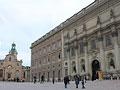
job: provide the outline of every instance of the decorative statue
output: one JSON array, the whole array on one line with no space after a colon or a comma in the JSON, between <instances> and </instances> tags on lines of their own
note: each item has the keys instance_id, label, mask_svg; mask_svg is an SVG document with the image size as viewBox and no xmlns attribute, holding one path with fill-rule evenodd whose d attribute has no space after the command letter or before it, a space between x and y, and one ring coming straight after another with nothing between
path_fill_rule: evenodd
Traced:
<instances>
[{"instance_id":1,"label":"decorative statue","mask_svg":"<svg viewBox=\"0 0 120 90\"><path fill-rule=\"evenodd\" d=\"M74 64L73 69L73 70L76 74L76 66Z\"/></svg>"},{"instance_id":2,"label":"decorative statue","mask_svg":"<svg viewBox=\"0 0 120 90\"><path fill-rule=\"evenodd\" d=\"M110 67L113 67L115 70L115 67L113 59L111 57L110 62Z\"/></svg>"},{"instance_id":3,"label":"decorative statue","mask_svg":"<svg viewBox=\"0 0 120 90\"><path fill-rule=\"evenodd\" d=\"M82 64L82 71L83 69L85 73L85 64Z\"/></svg>"}]
</instances>

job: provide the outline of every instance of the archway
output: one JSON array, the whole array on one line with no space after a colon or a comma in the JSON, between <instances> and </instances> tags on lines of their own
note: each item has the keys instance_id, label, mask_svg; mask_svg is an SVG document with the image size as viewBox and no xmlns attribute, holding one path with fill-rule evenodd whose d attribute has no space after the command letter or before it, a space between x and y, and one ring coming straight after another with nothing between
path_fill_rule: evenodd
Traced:
<instances>
[{"instance_id":1,"label":"archway","mask_svg":"<svg viewBox=\"0 0 120 90\"><path fill-rule=\"evenodd\" d=\"M98 79L98 73L97 75L96 71L100 70L99 60L98 62L98 60L94 60L92 63L92 80L94 80Z\"/></svg>"}]
</instances>

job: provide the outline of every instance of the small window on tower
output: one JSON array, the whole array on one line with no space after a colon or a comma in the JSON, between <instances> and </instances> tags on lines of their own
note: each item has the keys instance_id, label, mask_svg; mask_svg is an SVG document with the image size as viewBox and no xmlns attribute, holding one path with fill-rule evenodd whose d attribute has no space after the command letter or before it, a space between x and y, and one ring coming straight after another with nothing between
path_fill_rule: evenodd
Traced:
<instances>
[{"instance_id":1,"label":"small window on tower","mask_svg":"<svg viewBox=\"0 0 120 90\"><path fill-rule=\"evenodd\" d=\"M9 62L11 62L11 57L9 57Z\"/></svg>"},{"instance_id":2,"label":"small window on tower","mask_svg":"<svg viewBox=\"0 0 120 90\"><path fill-rule=\"evenodd\" d=\"M19 63L17 63L17 66L19 66Z\"/></svg>"}]
</instances>

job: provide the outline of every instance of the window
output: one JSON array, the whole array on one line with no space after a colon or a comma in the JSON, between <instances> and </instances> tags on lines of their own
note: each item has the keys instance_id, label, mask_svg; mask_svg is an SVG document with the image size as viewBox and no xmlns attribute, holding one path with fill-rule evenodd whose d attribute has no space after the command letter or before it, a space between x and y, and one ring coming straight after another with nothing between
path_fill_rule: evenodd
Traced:
<instances>
[{"instance_id":1,"label":"window","mask_svg":"<svg viewBox=\"0 0 120 90\"><path fill-rule=\"evenodd\" d=\"M55 61L55 54L53 52L52 56L52 60Z\"/></svg>"},{"instance_id":2,"label":"window","mask_svg":"<svg viewBox=\"0 0 120 90\"><path fill-rule=\"evenodd\" d=\"M38 64L41 64L41 60L40 58L40 63Z\"/></svg>"},{"instance_id":3,"label":"window","mask_svg":"<svg viewBox=\"0 0 120 90\"><path fill-rule=\"evenodd\" d=\"M67 66L68 65L66 61L65 65Z\"/></svg>"},{"instance_id":4,"label":"window","mask_svg":"<svg viewBox=\"0 0 120 90\"><path fill-rule=\"evenodd\" d=\"M3 77L3 70L0 70L0 77Z\"/></svg>"},{"instance_id":5,"label":"window","mask_svg":"<svg viewBox=\"0 0 120 90\"><path fill-rule=\"evenodd\" d=\"M61 40L58 40L58 48L62 47L61 46Z\"/></svg>"},{"instance_id":6,"label":"window","mask_svg":"<svg viewBox=\"0 0 120 90\"><path fill-rule=\"evenodd\" d=\"M45 64L45 57L43 57L43 64Z\"/></svg>"},{"instance_id":7,"label":"window","mask_svg":"<svg viewBox=\"0 0 120 90\"><path fill-rule=\"evenodd\" d=\"M50 57L48 55L48 62L50 62Z\"/></svg>"},{"instance_id":8,"label":"window","mask_svg":"<svg viewBox=\"0 0 120 90\"><path fill-rule=\"evenodd\" d=\"M9 62L11 62L11 57L9 57Z\"/></svg>"},{"instance_id":9,"label":"window","mask_svg":"<svg viewBox=\"0 0 120 90\"><path fill-rule=\"evenodd\" d=\"M67 58L67 50L64 50L64 58Z\"/></svg>"},{"instance_id":10,"label":"window","mask_svg":"<svg viewBox=\"0 0 120 90\"><path fill-rule=\"evenodd\" d=\"M73 46L72 49L72 56L75 56L75 51Z\"/></svg>"},{"instance_id":11,"label":"window","mask_svg":"<svg viewBox=\"0 0 120 90\"><path fill-rule=\"evenodd\" d=\"M46 52L46 48L44 48L43 51L44 55Z\"/></svg>"},{"instance_id":12,"label":"window","mask_svg":"<svg viewBox=\"0 0 120 90\"><path fill-rule=\"evenodd\" d=\"M61 59L61 55L59 51L58 55L58 59Z\"/></svg>"},{"instance_id":13,"label":"window","mask_svg":"<svg viewBox=\"0 0 120 90\"><path fill-rule=\"evenodd\" d=\"M40 57L42 53L41 52L41 48L40 51Z\"/></svg>"},{"instance_id":14,"label":"window","mask_svg":"<svg viewBox=\"0 0 120 90\"><path fill-rule=\"evenodd\" d=\"M50 45L48 45L48 52L50 52Z\"/></svg>"},{"instance_id":15,"label":"window","mask_svg":"<svg viewBox=\"0 0 120 90\"><path fill-rule=\"evenodd\" d=\"M106 46L112 45L111 44L111 40L110 35L106 35Z\"/></svg>"},{"instance_id":16,"label":"window","mask_svg":"<svg viewBox=\"0 0 120 90\"><path fill-rule=\"evenodd\" d=\"M68 69L65 69L65 76L68 76Z\"/></svg>"},{"instance_id":17,"label":"window","mask_svg":"<svg viewBox=\"0 0 120 90\"><path fill-rule=\"evenodd\" d=\"M23 78L25 78L25 72L23 72Z\"/></svg>"},{"instance_id":18,"label":"window","mask_svg":"<svg viewBox=\"0 0 120 90\"><path fill-rule=\"evenodd\" d=\"M84 45L82 44L80 44L80 53L83 53L84 51Z\"/></svg>"},{"instance_id":19,"label":"window","mask_svg":"<svg viewBox=\"0 0 120 90\"><path fill-rule=\"evenodd\" d=\"M16 78L20 77L19 76L19 71L17 69L16 74Z\"/></svg>"},{"instance_id":20,"label":"window","mask_svg":"<svg viewBox=\"0 0 120 90\"><path fill-rule=\"evenodd\" d=\"M96 49L96 44L95 40L92 40L92 44L91 42L92 46L91 44L92 48L92 49Z\"/></svg>"},{"instance_id":21,"label":"window","mask_svg":"<svg viewBox=\"0 0 120 90\"><path fill-rule=\"evenodd\" d=\"M55 78L55 71L53 71L53 78Z\"/></svg>"},{"instance_id":22,"label":"window","mask_svg":"<svg viewBox=\"0 0 120 90\"><path fill-rule=\"evenodd\" d=\"M55 49L55 41L52 45L52 49Z\"/></svg>"},{"instance_id":23,"label":"window","mask_svg":"<svg viewBox=\"0 0 120 90\"><path fill-rule=\"evenodd\" d=\"M48 81L50 77L49 72L48 71Z\"/></svg>"},{"instance_id":24,"label":"window","mask_svg":"<svg viewBox=\"0 0 120 90\"><path fill-rule=\"evenodd\" d=\"M19 66L19 63L17 63L17 66Z\"/></svg>"}]
</instances>

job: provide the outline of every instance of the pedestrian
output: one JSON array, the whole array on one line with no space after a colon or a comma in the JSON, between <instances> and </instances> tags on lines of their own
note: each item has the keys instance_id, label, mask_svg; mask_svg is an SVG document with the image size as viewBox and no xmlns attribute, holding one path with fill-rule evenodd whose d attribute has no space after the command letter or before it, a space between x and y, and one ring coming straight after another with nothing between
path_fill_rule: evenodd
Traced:
<instances>
[{"instance_id":1,"label":"pedestrian","mask_svg":"<svg viewBox=\"0 0 120 90\"><path fill-rule=\"evenodd\" d=\"M19 82L19 78L17 76L17 82Z\"/></svg>"},{"instance_id":2,"label":"pedestrian","mask_svg":"<svg viewBox=\"0 0 120 90\"><path fill-rule=\"evenodd\" d=\"M79 82L79 78L76 74L74 77L76 86L76 88L78 88Z\"/></svg>"},{"instance_id":3,"label":"pedestrian","mask_svg":"<svg viewBox=\"0 0 120 90\"><path fill-rule=\"evenodd\" d=\"M55 83L55 79L53 77L52 79L53 85Z\"/></svg>"},{"instance_id":4,"label":"pedestrian","mask_svg":"<svg viewBox=\"0 0 120 90\"><path fill-rule=\"evenodd\" d=\"M36 76L34 76L34 85L36 82Z\"/></svg>"},{"instance_id":5,"label":"pedestrian","mask_svg":"<svg viewBox=\"0 0 120 90\"><path fill-rule=\"evenodd\" d=\"M82 85L82 89L85 89L85 83L83 79L81 83Z\"/></svg>"},{"instance_id":6,"label":"pedestrian","mask_svg":"<svg viewBox=\"0 0 120 90\"><path fill-rule=\"evenodd\" d=\"M41 79L41 83L44 83L44 76L42 74Z\"/></svg>"},{"instance_id":7,"label":"pedestrian","mask_svg":"<svg viewBox=\"0 0 120 90\"><path fill-rule=\"evenodd\" d=\"M64 76L64 80L65 88L67 88L67 84L69 83L69 79L67 75L65 78Z\"/></svg>"}]
</instances>

